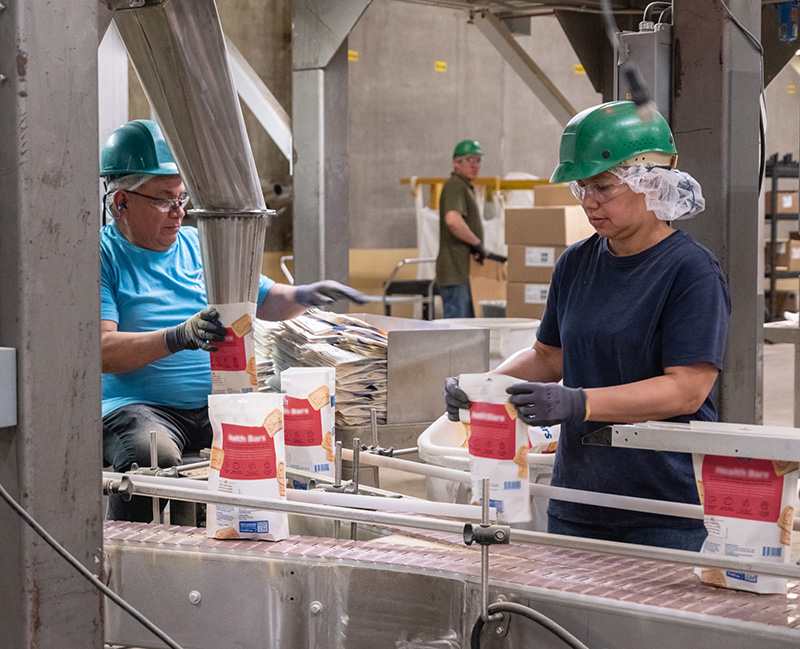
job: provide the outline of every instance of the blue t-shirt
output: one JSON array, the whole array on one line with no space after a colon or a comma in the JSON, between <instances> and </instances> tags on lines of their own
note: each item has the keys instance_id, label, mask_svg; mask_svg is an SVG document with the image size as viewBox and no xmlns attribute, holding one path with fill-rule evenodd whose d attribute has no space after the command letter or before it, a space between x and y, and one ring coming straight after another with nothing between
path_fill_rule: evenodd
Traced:
<instances>
[{"instance_id":1,"label":"blue t-shirt","mask_svg":"<svg viewBox=\"0 0 800 649\"><path fill-rule=\"evenodd\" d=\"M101 228L101 319L117 322L119 332L148 332L179 324L207 306L199 240L196 227L181 227L176 241L167 252L157 252L138 247L126 240L113 223ZM211 389L209 353L201 350L183 350L130 372L102 375L102 412L104 416L124 405L142 403L188 409L206 406ZM259 284L258 305L262 303L274 282L262 274Z\"/></svg>"},{"instance_id":2,"label":"blue t-shirt","mask_svg":"<svg viewBox=\"0 0 800 649\"><path fill-rule=\"evenodd\" d=\"M727 282L714 255L682 231L677 231L642 253L618 258L608 248L607 239L595 235L568 248L557 261L537 338L541 343L563 348L563 385L570 387L595 388L626 384L663 375L665 368L708 362L721 370L731 306ZM551 484L556 486L686 503L699 503L690 454L582 445L582 437L610 423L591 421L563 423ZM567 521L627 527L701 527L702 521L650 514L551 500L547 513ZM671 419L679 422L716 420L716 412L710 394L698 412Z\"/></svg>"}]
</instances>

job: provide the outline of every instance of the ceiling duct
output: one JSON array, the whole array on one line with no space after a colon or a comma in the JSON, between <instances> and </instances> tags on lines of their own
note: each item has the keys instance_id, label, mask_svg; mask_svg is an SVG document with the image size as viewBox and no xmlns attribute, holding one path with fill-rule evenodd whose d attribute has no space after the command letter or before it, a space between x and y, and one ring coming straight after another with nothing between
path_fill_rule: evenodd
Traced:
<instances>
[{"instance_id":1,"label":"ceiling duct","mask_svg":"<svg viewBox=\"0 0 800 649\"><path fill-rule=\"evenodd\" d=\"M168 142L192 201L200 237L208 301L212 304L256 302L268 212L255 165L228 59L223 32L214 0L167 0L163 2L134 1L143 6L116 9L114 20L145 93Z\"/></svg>"}]
</instances>

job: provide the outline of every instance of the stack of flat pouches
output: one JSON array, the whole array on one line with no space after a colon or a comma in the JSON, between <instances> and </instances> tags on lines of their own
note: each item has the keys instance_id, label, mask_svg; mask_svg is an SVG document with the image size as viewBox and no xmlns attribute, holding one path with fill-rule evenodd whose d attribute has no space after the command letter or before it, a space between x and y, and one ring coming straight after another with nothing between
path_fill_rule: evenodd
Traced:
<instances>
[{"instance_id":1,"label":"stack of flat pouches","mask_svg":"<svg viewBox=\"0 0 800 649\"><path fill-rule=\"evenodd\" d=\"M334 367L336 372L335 397L336 424L343 426L369 425L370 410L375 408L379 425L386 423L387 395L387 360L388 338L386 333L359 319L336 313L311 310L305 315L278 323L258 323L266 326L256 328L256 367L260 386L262 382L260 353L271 353L273 375L267 375L267 363L263 364L265 381L275 389L279 388L279 375L282 370L291 367ZM269 341L260 342L259 329Z\"/></svg>"},{"instance_id":2,"label":"stack of flat pouches","mask_svg":"<svg viewBox=\"0 0 800 649\"><path fill-rule=\"evenodd\" d=\"M256 373L258 384L258 390L262 392L280 392L273 357L273 335L279 326L280 322L272 322L256 319L254 323L254 335L256 366Z\"/></svg>"}]
</instances>

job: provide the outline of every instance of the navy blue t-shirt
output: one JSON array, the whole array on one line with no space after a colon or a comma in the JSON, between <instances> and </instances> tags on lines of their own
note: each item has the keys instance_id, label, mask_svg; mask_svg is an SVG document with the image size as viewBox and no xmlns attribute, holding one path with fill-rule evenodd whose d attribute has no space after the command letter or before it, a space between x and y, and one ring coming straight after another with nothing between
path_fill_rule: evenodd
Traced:
<instances>
[{"instance_id":1,"label":"navy blue t-shirt","mask_svg":"<svg viewBox=\"0 0 800 649\"><path fill-rule=\"evenodd\" d=\"M675 231L662 241L641 253L620 258L609 251L606 238L595 235L568 248L557 261L537 338L541 343L562 348L564 386L594 388L626 384L663 375L665 368L707 362L721 370L730 312L730 299L725 278L714 255L683 231ZM582 445L582 437L608 424L591 421L563 423L551 482L554 486L695 504L699 503L690 454ZM701 521L550 500L549 514L568 521L624 527L700 527ZM698 412L671 419L679 422L716 420L716 413L710 394Z\"/></svg>"}]
</instances>

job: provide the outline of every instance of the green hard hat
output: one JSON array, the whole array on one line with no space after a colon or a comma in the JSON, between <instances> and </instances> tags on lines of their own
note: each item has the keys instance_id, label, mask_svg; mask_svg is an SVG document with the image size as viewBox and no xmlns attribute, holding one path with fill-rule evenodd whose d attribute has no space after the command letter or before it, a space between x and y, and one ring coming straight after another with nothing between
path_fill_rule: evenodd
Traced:
<instances>
[{"instance_id":1,"label":"green hard hat","mask_svg":"<svg viewBox=\"0 0 800 649\"><path fill-rule=\"evenodd\" d=\"M457 144L454 150L453 157L454 159L460 157L468 155L483 155L483 151L480 144L477 140L471 140L463 140Z\"/></svg>"},{"instance_id":2,"label":"green hard hat","mask_svg":"<svg viewBox=\"0 0 800 649\"><path fill-rule=\"evenodd\" d=\"M133 120L117 128L104 143L100 155L100 175L114 178L131 174L176 175L179 171L168 145L158 124L151 120Z\"/></svg>"},{"instance_id":3,"label":"green hard hat","mask_svg":"<svg viewBox=\"0 0 800 649\"><path fill-rule=\"evenodd\" d=\"M633 163L648 161L654 153L673 168L678 156L671 131L665 119L658 112L649 120L644 121L638 116L636 104L629 101L613 101L589 108L575 115L565 127L560 142L559 163L549 180L552 184L587 178L601 173L621 163L629 161Z\"/></svg>"}]
</instances>

